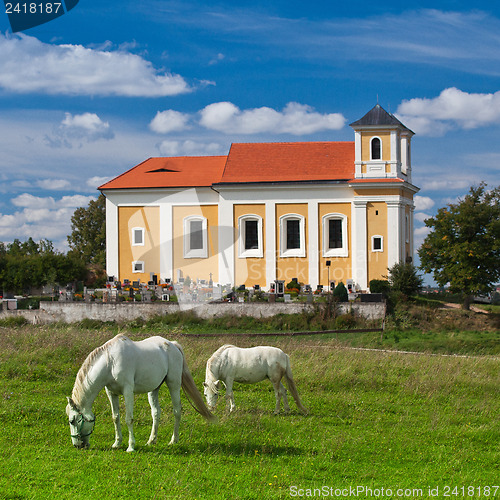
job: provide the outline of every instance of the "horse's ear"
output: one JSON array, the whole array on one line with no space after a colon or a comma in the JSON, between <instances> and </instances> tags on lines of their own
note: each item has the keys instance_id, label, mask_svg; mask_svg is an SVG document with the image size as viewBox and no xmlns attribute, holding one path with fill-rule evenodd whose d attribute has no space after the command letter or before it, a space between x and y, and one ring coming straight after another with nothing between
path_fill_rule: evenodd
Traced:
<instances>
[{"instance_id":1,"label":"horse's ear","mask_svg":"<svg viewBox=\"0 0 500 500\"><path fill-rule=\"evenodd\" d=\"M74 402L71 397L67 397L67 399L68 403L73 410L78 411L79 411L78 407L77 406Z\"/></svg>"}]
</instances>

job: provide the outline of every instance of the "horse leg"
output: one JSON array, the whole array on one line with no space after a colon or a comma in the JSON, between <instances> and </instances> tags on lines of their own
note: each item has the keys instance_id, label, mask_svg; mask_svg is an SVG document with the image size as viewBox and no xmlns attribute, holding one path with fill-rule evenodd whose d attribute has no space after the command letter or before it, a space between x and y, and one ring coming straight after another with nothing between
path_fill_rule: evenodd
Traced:
<instances>
[{"instance_id":1,"label":"horse leg","mask_svg":"<svg viewBox=\"0 0 500 500\"><path fill-rule=\"evenodd\" d=\"M283 404L285 413L288 413L290 410L287 397L286 390L281 381L282 376L280 371L278 370L270 379L272 383L274 388L276 401L276 405L274 413L277 414L280 412L281 398L283 398Z\"/></svg>"},{"instance_id":2,"label":"horse leg","mask_svg":"<svg viewBox=\"0 0 500 500\"><path fill-rule=\"evenodd\" d=\"M150 437L147 443L149 445L156 444L157 440L158 429L159 421L161 413L161 408L159 402L159 388L148 393L148 400L151 408L152 420L152 428Z\"/></svg>"},{"instance_id":3,"label":"horse leg","mask_svg":"<svg viewBox=\"0 0 500 500\"><path fill-rule=\"evenodd\" d=\"M233 380L231 379L227 379L225 383L226 383L226 391L225 395L226 403L226 405L228 401L230 405L230 412L231 412L236 408L235 403L233 389Z\"/></svg>"},{"instance_id":4,"label":"horse leg","mask_svg":"<svg viewBox=\"0 0 500 500\"><path fill-rule=\"evenodd\" d=\"M274 388L276 404L275 407L274 414L277 415L280 413L281 391L280 388L280 381L272 380L271 381L272 383Z\"/></svg>"},{"instance_id":5,"label":"horse leg","mask_svg":"<svg viewBox=\"0 0 500 500\"><path fill-rule=\"evenodd\" d=\"M179 430L182 410L181 405L180 391L181 385L180 381L168 381L167 379L167 383L169 390L172 402L174 418L174 428L171 440L170 439L169 445L177 443L179 439Z\"/></svg>"},{"instance_id":6,"label":"horse leg","mask_svg":"<svg viewBox=\"0 0 500 500\"><path fill-rule=\"evenodd\" d=\"M289 413L290 409L287 397L287 392L283 384L280 381L279 387L280 385L280 391L283 398L283 402L284 408L285 413Z\"/></svg>"},{"instance_id":7,"label":"horse leg","mask_svg":"<svg viewBox=\"0 0 500 500\"><path fill-rule=\"evenodd\" d=\"M111 448L115 449L120 447L122 442L122 433L120 424L119 405L119 400L118 395L114 394L106 387L106 393L110 402L111 406L112 413L112 417L115 429L115 441Z\"/></svg>"},{"instance_id":8,"label":"horse leg","mask_svg":"<svg viewBox=\"0 0 500 500\"><path fill-rule=\"evenodd\" d=\"M133 452L135 449L135 439L133 431L133 412L134 396L132 388L126 388L123 392L125 402L126 416L126 424L128 428L129 434L129 444L126 452Z\"/></svg>"}]
</instances>

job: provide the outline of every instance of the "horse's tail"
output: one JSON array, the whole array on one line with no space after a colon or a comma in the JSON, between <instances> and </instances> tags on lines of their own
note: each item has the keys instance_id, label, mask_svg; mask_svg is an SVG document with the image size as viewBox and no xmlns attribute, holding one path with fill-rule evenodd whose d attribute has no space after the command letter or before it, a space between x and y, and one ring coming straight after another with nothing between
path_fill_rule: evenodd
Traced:
<instances>
[{"instance_id":1,"label":"horse's tail","mask_svg":"<svg viewBox=\"0 0 500 500\"><path fill-rule=\"evenodd\" d=\"M205 404L202 396L197 387L187 364L183 350L180 344L176 342L172 342L181 352L183 359L182 378L181 383L183 391L195 410L206 419L210 421L215 421L216 417L213 415Z\"/></svg>"},{"instance_id":2,"label":"horse's tail","mask_svg":"<svg viewBox=\"0 0 500 500\"><path fill-rule=\"evenodd\" d=\"M285 354L286 356L286 367L285 378L288 388L294 399L299 410L305 415L309 413L307 409L303 406L296 386L292 374L289 356Z\"/></svg>"}]
</instances>

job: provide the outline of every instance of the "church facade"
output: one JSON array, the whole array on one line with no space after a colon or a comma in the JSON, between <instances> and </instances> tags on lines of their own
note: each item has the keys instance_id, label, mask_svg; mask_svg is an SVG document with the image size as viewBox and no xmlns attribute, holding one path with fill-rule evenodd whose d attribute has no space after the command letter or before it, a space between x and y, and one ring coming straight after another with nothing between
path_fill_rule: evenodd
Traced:
<instances>
[{"instance_id":1,"label":"church facade","mask_svg":"<svg viewBox=\"0 0 500 500\"><path fill-rule=\"evenodd\" d=\"M354 142L233 143L227 156L151 158L99 187L106 199L107 273L119 280L166 283L174 284L187 278L226 285L251 287L257 285L266 291L277 279L287 282L295 278L314 289L342 282L358 292L367 290L371 279L381 279L394 263L412 260L413 252L413 197L418 191L411 179L411 131L378 104L361 119L351 124L354 134Z\"/></svg>"}]
</instances>

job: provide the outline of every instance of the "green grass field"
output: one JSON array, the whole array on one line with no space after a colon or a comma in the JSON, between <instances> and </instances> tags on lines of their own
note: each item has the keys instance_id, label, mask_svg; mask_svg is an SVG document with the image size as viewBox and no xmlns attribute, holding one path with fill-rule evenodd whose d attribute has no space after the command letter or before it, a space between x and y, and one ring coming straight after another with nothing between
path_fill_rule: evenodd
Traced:
<instances>
[{"instance_id":1,"label":"green grass field","mask_svg":"<svg viewBox=\"0 0 500 500\"><path fill-rule=\"evenodd\" d=\"M257 499L323 496L340 497L355 490L360 498L380 497L433 498L481 497L500 498L500 380L499 359L491 356L464 357L351 350L346 347L348 340L331 337L189 338L158 324L155 328L141 324L129 330L115 326L88 328L67 325L0 327L0 498L13 499L81 498ZM273 416L274 394L270 382L244 386L235 383L236 413L227 415L221 401L217 409L218 423L209 425L193 410L183 395L183 414L179 445L168 446L173 423L167 387L160 392L163 409L157 446L146 447L151 421L146 395L136 397L135 420L137 451L132 454L110 448L114 438L110 407L103 391L95 401L96 425L88 451L72 448L65 411L65 396L70 395L76 373L87 354L120 331L136 340L157 333L181 342L197 385L201 388L206 360L222 343L234 343L243 347L261 344L277 345L290 355L296 384L310 415L302 417L291 400L292 414Z\"/></svg>"}]
</instances>

